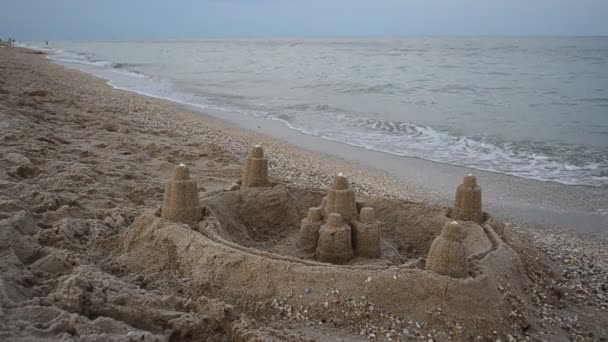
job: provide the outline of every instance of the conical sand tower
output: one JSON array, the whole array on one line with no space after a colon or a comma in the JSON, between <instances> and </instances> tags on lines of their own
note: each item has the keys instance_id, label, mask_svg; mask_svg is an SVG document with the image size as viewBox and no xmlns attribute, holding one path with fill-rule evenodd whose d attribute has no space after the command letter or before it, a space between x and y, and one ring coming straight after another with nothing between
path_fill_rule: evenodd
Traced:
<instances>
[{"instance_id":1,"label":"conical sand tower","mask_svg":"<svg viewBox=\"0 0 608 342\"><path fill-rule=\"evenodd\" d=\"M190 178L190 173L188 168L185 164L180 164L175 168L173 177L166 181L162 210L162 217L171 221L185 223L191 225L196 225L200 217L200 209L198 195L198 190L196 182Z\"/></svg>"},{"instance_id":2,"label":"conical sand tower","mask_svg":"<svg viewBox=\"0 0 608 342\"><path fill-rule=\"evenodd\" d=\"M445 224L440 235L432 242L426 262L426 269L436 273L456 278L466 277L468 273L467 268L467 259L466 250L463 241L466 236L464 229L457 221L452 221Z\"/></svg>"},{"instance_id":3,"label":"conical sand tower","mask_svg":"<svg viewBox=\"0 0 608 342\"><path fill-rule=\"evenodd\" d=\"M268 176L268 160L264 157L263 148L259 145L255 145L251 151L244 168L242 176L242 185L248 187L265 187L269 185Z\"/></svg>"},{"instance_id":4,"label":"conical sand tower","mask_svg":"<svg viewBox=\"0 0 608 342\"><path fill-rule=\"evenodd\" d=\"M481 198L481 189L477 184L475 176L471 174L465 176L462 184L457 187L454 206L452 215L455 220L466 221L473 221L479 223L483 223L483 218Z\"/></svg>"},{"instance_id":5,"label":"conical sand tower","mask_svg":"<svg viewBox=\"0 0 608 342\"><path fill-rule=\"evenodd\" d=\"M378 258L380 255L380 240L379 223L376 221L374 209L370 207L365 207L361 209L359 219L353 227L353 242L355 253L358 256L369 258Z\"/></svg>"},{"instance_id":6,"label":"conical sand tower","mask_svg":"<svg viewBox=\"0 0 608 342\"><path fill-rule=\"evenodd\" d=\"M319 237L319 232L320 228L323 223L322 213L320 208L310 208L308 212L307 217L303 219L300 228L298 237L300 246L305 252L310 253L314 253L316 250Z\"/></svg>"},{"instance_id":7,"label":"conical sand tower","mask_svg":"<svg viewBox=\"0 0 608 342\"><path fill-rule=\"evenodd\" d=\"M340 214L336 213L331 213L327 219L327 223L320 228L317 250L316 252L318 260L336 264L342 264L347 262L354 257L352 245L351 227L344 222Z\"/></svg>"},{"instance_id":8,"label":"conical sand tower","mask_svg":"<svg viewBox=\"0 0 608 342\"><path fill-rule=\"evenodd\" d=\"M349 223L353 221L356 218L357 214L355 195L354 191L348 187L348 181L341 172L335 178L332 186L329 190L327 195L322 204L323 213L326 218L332 213L336 213L340 214L343 220Z\"/></svg>"}]
</instances>

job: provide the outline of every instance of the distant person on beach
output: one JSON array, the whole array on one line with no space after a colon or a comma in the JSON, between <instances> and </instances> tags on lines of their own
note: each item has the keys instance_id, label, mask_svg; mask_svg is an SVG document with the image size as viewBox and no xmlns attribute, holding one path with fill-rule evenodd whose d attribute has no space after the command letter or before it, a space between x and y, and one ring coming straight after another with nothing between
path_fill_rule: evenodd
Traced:
<instances>
[{"instance_id":1,"label":"distant person on beach","mask_svg":"<svg viewBox=\"0 0 608 342\"><path fill-rule=\"evenodd\" d=\"M45 41L45 45L48 45L48 41L46 39Z\"/></svg>"}]
</instances>

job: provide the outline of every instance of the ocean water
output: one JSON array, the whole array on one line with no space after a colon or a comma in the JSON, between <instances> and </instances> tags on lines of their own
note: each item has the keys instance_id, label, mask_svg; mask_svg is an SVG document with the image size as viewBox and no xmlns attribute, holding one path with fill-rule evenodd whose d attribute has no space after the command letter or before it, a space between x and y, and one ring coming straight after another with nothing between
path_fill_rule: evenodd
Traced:
<instances>
[{"instance_id":1,"label":"ocean water","mask_svg":"<svg viewBox=\"0 0 608 342\"><path fill-rule=\"evenodd\" d=\"M608 187L608 37L584 38L421 38L390 39L286 39L161 41L157 42L52 42L47 46L33 41L24 45L48 50L50 59L107 79L112 86L191 105L219 116L227 112L284 122L285 128L373 150L563 184Z\"/></svg>"}]
</instances>

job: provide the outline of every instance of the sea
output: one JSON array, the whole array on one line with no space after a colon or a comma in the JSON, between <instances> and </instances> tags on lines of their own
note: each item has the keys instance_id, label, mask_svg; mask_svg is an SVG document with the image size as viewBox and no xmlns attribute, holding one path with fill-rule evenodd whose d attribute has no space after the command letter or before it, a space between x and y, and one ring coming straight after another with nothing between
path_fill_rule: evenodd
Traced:
<instances>
[{"instance_id":1,"label":"sea","mask_svg":"<svg viewBox=\"0 0 608 342\"><path fill-rule=\"evenodd\" d=\"M400 38L218 39L155 41L61 42L25 42L22 46L44 50L52 61L105 78L111 86L192 106L200 111L221 117L226 113L282 122L287 129L380 152L463 166L537 180L595 187L608 187L608 37L404 37Z\"/></svg>"}]
</instances>

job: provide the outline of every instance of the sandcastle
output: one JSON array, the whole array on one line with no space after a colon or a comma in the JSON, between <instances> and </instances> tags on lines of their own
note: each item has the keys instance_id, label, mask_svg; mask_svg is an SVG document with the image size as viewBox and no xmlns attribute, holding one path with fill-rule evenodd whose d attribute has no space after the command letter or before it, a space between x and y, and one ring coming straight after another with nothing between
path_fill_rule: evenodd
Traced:
<instances>
[{"instance_id":1,"label":"sandcastle","mask_svg":"<svg viewBox=\"0 0 608 342\"><path fill-rule=\"evenodd\" d=\"M337 213L341 215L343 220L349 223L357 216L356 200L354 191L348 187L348 181L341 172L335 178L332 186L329 190L321 205L325 217L328 217L332 213Z\"/></svg>"},{"instance_id":2,"label":"sandcastle","mask_svg":"<svg viewBox=\"0 0 608 342\"><path fill-rule=\"evenodd\" d=\"M456 278L467 277L467 254L463 242L466 235L462 226L456 221L452 221L445 224L439 236L432 242L426 262L426 269L442 275L445 275Z\"/></svg>"},{"instance_id":3,"label":"sandcastle","mask_svg":"<svg viewBox=\"0 0 608 342\"><path fill-rule=\"evenodd\" d=\"M307 253L316 252L316 256L319 261L341 264L346 263L355 256L370 258L377 258L380 254L380 248L379 225L375 218L374 210L370 207L361 208L359 213L354 191L348 187L348 180L340 173L335 177L331 188L323 199L320 207L314 207L309 209L307 217L302 220L298 238L300 247ZM359 207L365 205L360 203Z\"/></svg>"},{"instance_id":4,"label":"sandcastle","mask_svg":"<svg viewBox=\"0 0 608 342\"><path fill-rule=\"evenodd\" d=\"M263 148L259 145L255 145L246 161L242 176L242 185L246 187L265 187L269 185L268 176L268 160L264 157Z\"/></svg>"},{"instance_id":5,"label":"sandcastle","mask_svg":"<svg viewBox=\"0 0 608 342\"><path fill-rule=\"evenodd\" d=\"M260 188L246 186L238 190L201 194L200 205L205 207L205 215L197 225L197 229L186 229L155 216L153 211L138 218L125 241L127 260L134 268L144 265L153 271L163 264L177 265L180 271L203 284L213 283L221 294L233 298L242 298L246 303L271 302L281 295L291 308L302 307L312 313L314 320L331 319L333 314L352 307L336 304L335 311L315 311L306 305L328 301L327 291L316 291L330 285L335 288L336 301L328 303L348 303L347 298L358 298L365 294L365 300L394 314L422 320L428 319L428 307L440 307L448 318L444 323L453 326L456 321L467 333L488 329L511 329L503 323L514 309L522 309L505 297L500 289L502 279L508 279L515 293L522 293L528 286L516 276L523 271L516 251L503 242L497 231L502 231L500 223L489 217L481 226L478 222L457 220L445 207L404 200L370 196L365 196L365 202L358 202L345 176L339 173L328 190L296 187L284 183ZM167 184L167 202L174 191L174 183L188 179L186 171L178 167L176 174ZM165 244L176 251L178 257L170 253L158 253L158 246ZM168 217L172 207L165 205L162 216ZM476 190L470 181L465 181L464 188ZM379 312L377 318L382 319L386 313Z\"/></svg>"},{"instance_id":6,"label":"sandcastle","mask_svg":"<svg viewBox=\"0 0 608 342\"><path fill-rule=\"evenodd\" d=\"M368 258L378 258L380 255L380 240L379 223L376 221L374 209L370 207L363 207L360 212L359 221L355 226L353 232L353 243L356 255Z\"/></svg>"},{"instance_id":7,"label":"sandcastle","mask_svg":"<svg viewBox=\"0 0 608 342\"><path fill-rule=\"evenodd\" d=\"M179 164L175 169L172 178L166 181L163 203L161 213L162 217L171 221L185 223L190 225L194 225L199 221L200 215L200 208L198 196L198 190L196 182L190 178L190 172L188 168L185 164Z\"/></svg>"},{"instance_id":8,"label":"sandcastle","mask_svg":"<svg viewBox=\"0 0 608 342\"><path fill-rule=\"evenodd\" d=\"M299 246L307 253L315 253L317 248L317 244L319 239L319 230L323 223L321 209L319 208L310 208L306 216L302 221L298 236Z\"/></svg>"},{"instance_id":9,"label":"sandcastle","mask_svg":"<svg viewBox=\"0 0 608 342\"><path fill-rule=\"evenodd\" d=\"M327 262L337 264L342 264L348 262L354 255L352 243L351 227L345 223L340 214L336 213L331 213L327 219L327 223L322 226L319 231L319 239L316 254L319 261Z\"/></svg>"},{"instance_id":10,"label":"sandcastle","mask_svg":"<svg viewBox=\"0 0 608 342\"><path fill-rule=\"evenodd\" d=\"M466 221L473 221L479 223L483 223L483 217L481 199L481 189L477 184L475 176L471 174L465 176L463 182L457 188L452 216L455 220Z\"/></svg>"}]
</instances>

